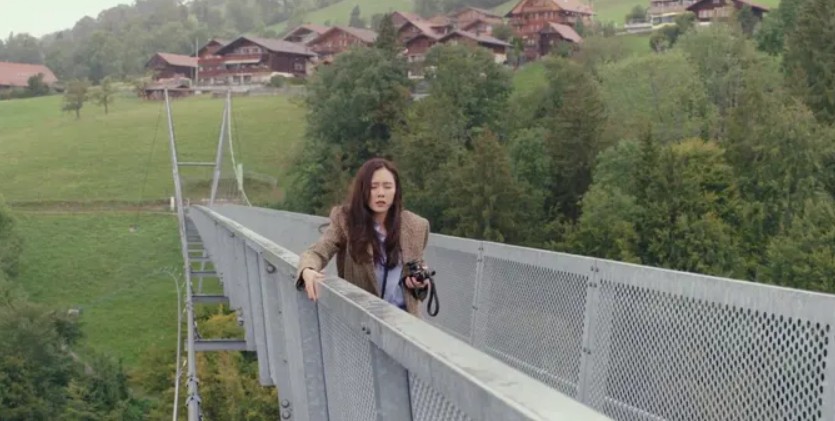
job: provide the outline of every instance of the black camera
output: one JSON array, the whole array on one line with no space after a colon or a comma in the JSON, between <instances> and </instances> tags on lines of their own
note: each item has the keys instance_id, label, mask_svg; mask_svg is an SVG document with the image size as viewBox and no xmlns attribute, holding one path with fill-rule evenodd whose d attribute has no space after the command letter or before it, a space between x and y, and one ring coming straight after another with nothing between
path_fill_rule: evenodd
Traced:
<instances>
[{"instance_id":1,"label":"black camera","mask_svg":"<svg viewBox=\"0 0 835 421\"><path fill-rule=\"evenodd\" d=\"M419 300L423 300L431 292L430 301L426 304L430 315L434 317L438 311L438 301L433 278L436 273L433 269L424 266L421 261L411 261L404 264L401 279L401 284L404 284L406 278L411 277L421 283L425 283L424 287L417 289L412 289L412 294ZM433 301L435 302L434 311L430 308Z\"/></svg>"}]
</instances>

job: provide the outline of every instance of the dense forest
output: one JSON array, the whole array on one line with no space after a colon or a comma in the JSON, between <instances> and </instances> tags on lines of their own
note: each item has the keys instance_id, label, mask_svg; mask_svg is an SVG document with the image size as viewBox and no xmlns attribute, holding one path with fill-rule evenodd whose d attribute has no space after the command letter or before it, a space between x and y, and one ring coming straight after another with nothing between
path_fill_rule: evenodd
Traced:
<instances>
[{"instance_id":1,"label":"dense forest","mask_svg":"<svg viewBox=\"0 0 835 421\"><path fill-rule=\"evenodd\" d=\"M406 206L431 220L433 232L497 241L835 293L835 103L833 99L835 58L830 21L835 15L825 0L787 0L756 30L747 29L745 16L698 30L686 17L655 42L657 54L625 56L611 37L588 36L579 52L567 50L545 59L546 84L528 93L513 92L510 69L494 63L488 52L447 45L434 47L427 57L429 96L415 103L409 99L410 81L406 78L402 60L383 47L344 54L309 82L307 139L285 208L323 214L343 197L349 176L369 157L380 154L395 159L403 173Z\"/></svg>"}]
</instances>

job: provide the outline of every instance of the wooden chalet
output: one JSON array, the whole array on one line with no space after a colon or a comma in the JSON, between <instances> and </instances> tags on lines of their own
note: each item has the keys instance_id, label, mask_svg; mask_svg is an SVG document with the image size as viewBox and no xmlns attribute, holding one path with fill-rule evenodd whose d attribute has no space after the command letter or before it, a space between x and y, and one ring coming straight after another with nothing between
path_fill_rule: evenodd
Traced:
<instances>
[{"instance_id":1,"label":"wooden chalet","mask_svg":"<svg viewBox=\"0 0 835 421\"><path fill-rule=\"evenodd\" d=\"M539 50L539 55L543 56L547 55L554 50L558 46L567 44L574 46L582 43L582 37L570 26L552 22L548 22L540 31Z\"/></svg>"},{"instance_id":2,"label":"wooden chalet","mask_svg":"<svg viewBox=\"0 0 835 421\"><path fill-rule=\"evenodd\" d=\"M749 0L699 0L687 7L687 10L693 12L696 16L699 22L708 23L714 20L722 20L727 19L733 16L735 10L741 9L746 5L750 6L754 16L761 20L765 14L769 12L769 8L765 6L755 3Z\"/></svg>"},{"instance_id":3,"label":"wooden chalet","mask_svg":"<svg viewBox=\"0 0 835 421\"><path fill-rule=\"evenodd\" d=\"M225 45L216 51L215 56L205 61L201 61L201 81L205 81L209 85L245 84L256 83L267 83L274 75L293 76L299 77L308 75L310 70L310 60L317 55L306 46L278 39L261 38L245 36L241 36Z\"/></svg>"},{"instance_id":4,"label":"wooden chalet","mask_svg":"<svg viewBox=\"0 0 835 421\"><path fill-rule=\"evenodd\" d=\"M285 41L306 44L317 38L332 28L322 25L307 23L308 24L303 24L295 28L281 39Z\"/></svg>"},{"instance_id":5,"label":"wooden chalet","mask_svg":"<svg viewBox=\"0 0 835 421\"><path fill-rule=\"evenodd\" d=\"M590 20L594 13L590 7L577 0L520 0L506 15L515 34L523 40L525 47L525 55L530 59L536 58L540 53L541 49L539 43L541 37L540 33L546 25L552 22L576 28L577 23L581 21L585 24L590 24Z\"/></svg>"},{"instance_id":6,"label":"wooden chalet","mask_svg":"<svg viewBox=\"0 0 835 421\"><path fill-rule=\"evenodd\" d=\"M337 26L330 29L307 44L310 49L317 54L320 59L327 60L338 54L356 46L371 46L376 41L377 33L371 30L344 26Z\"/></svg>"},{"instance_id":7,"label":"wooden chalet","mask_svg":"<svg viewBox=\"0 0 835 421\"><path fill-rule=\"evenodd\" d=\"M0 90L19 88L24 88L28 86L28 81L30 77L35 76L39 74L43 74L43 83L50 86L55 84L58 80L52 71L44 65L7 62L0 62Z\"/></svg>"},{"instance_id":8,"label":"wooden chalet","mask_svg":"<svg viewBox=\"0 0 835 421\"><path fill-rule=\"evenodd\" d=\"M444 33L437 30L438 25L426 20L415 14L406 12L396 12L392 14L392 18L398 39L402 44L406 44L407 41L419 35L423 35L439 39Z\"/></svg>"},{"instance_id":9,"label":"wooden chalet","mask_svg":"<svg viewBox=\"0 0 835 421\"><path fill-rule=\"evenodd\" d=\"M198 66L198 58L196 57L177 54L165 53L160 52L152 56L145 65L146 69L153 72L152 79L155 80L185 77L191 79L195 78L195 71Z\"/></svg>"}]
</instances>

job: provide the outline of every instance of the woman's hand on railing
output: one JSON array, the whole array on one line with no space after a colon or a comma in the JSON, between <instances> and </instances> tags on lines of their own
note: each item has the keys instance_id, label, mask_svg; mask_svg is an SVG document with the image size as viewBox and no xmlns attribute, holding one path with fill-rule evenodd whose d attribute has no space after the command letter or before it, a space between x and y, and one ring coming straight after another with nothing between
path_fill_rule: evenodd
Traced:
<instances>
[{"instance_id":1,"label":"woman's hand on railing","mask_svg":"<svg viewBox=\"0 0 835 421\"><path fill-rule=\"evenodd\" d=\"M324 273L309 268L305 268L302 273L302 277L305 283L305 289L310 300L314 301L318 300L318 294L319 284L325 277Z\"/></svg>"}]
</instances>

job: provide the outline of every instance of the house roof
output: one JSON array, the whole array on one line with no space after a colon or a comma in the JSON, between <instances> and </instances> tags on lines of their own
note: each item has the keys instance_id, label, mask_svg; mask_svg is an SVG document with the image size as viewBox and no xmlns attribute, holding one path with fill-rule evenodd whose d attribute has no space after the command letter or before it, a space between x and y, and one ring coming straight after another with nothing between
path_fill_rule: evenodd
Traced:
<instances>
[{"instance_id":1,"label":"house roof","mask_svg":"<svg viewBox=\"0 0 835 421\"><path fill-rule=\"evenodd\" d=\"M189 67L196 68L198 65L198 58L190 56L177 54L159 52L155 55L157 56L170 65L174 66L183 67Z\"/></svg>"},{"instance_id":2,"label":"house roof","mask_svg":"<svg viewBox=\"0 0 835 421\"><path fill-rule=\"evenodd\" d=\"M227 44L216 52L221 55L227 53L233 46L242 41L248 41L260 46L272 52L285 53L290 54L303 55L312 57L317 55L311 50L303 45L286 41L280 39L264 38L246 36L242 36Z\"/></svg>"},{"instance_id":3,"label":"house roof","mask_svg":"<svg viewBox=\"0 0 835 421\"><path fill-rule=\"evenodd\" d=\"M339 26L338 28L352 35L365 42L370 43L375 42L378 34L372 30L362 28L358 28L347 26Z\"/></svg>"},{"instance_id":4,"label":"house roof","mask_svg":"<svg viewBox=\"0 0 835 421\"><path fill-rule=\"evenodd\" d=\"M501 16L492 11L476 7L470 6L466 6L450 14L450 16L456 17L462 14L467 11L474 11L479 13L485 16L490 17L501 18Z\"/></svg>"},{"instance_id":5,"label":"house roof","mask_svg":"<svg viewBox=\"0 0 835 421\"><path fill-rule=\"evenodd\" d=\"M375 43L378 34L374 31L366 29L343 26L334 26L324 33L309 42L308 45L313 45L326 37L331 33L335 31L341 31L349 34L357 38L366 43Z\"/></svg>"},{"instance_id":6,"label":"house roof","mask_svg":"<svg viewBox=\"0 0 835 421\"><path fill-rule=\"evenodd\" d=\"M557 33L566 40L576 43L582 43L583 39L575 30L575 29L570 26L553 22L549 22L543 29L550 29Z\"/></svg>"},{"instance_id":7,"label":"house roof","mask_svg":"<svg viewBox=\"0 0 835 421\"><path fill-rule=\"evenodd\" d=\"M435 27L452 25L454 23L454 19L444 15L438 15L431 17L428 21L431 25Z\"/></svg>"},{"instance_id":8,"label":"house roof","mask_svg":"<svg viewBox=\"0 0 835 421\"><path fill-rule=\"evenodd\" d=\"M289 37L295 34L301 30L306 30L320 35L326 32L331 29L331 27L312 23L307 23L298 26L285 35L282 39L285 40Z\"/></svg>"},{"instance_id":9,"label":"house roof","mask_svg":"<svg viewBox=\"0 0 835 421\"><path fill-rule=\"evenodd\" d=\"M412 17L404 16L407 20L407 24L411 24L420 30L424 34L434 39L438 39L443 35L439 34L434 28L438 26L417 16L412 14L408 14L413 16ZM398 28L397 29L398 31L402 29L406 24L405 24Z\"/></svg>"},{"instance_id":10,"label":"house roof","mask_svg":"<svg viewBox=\"0 0 835 421\"><path fill-rule=\"evenodd\" d=\"M40 73L44 75L43 82L47 84L53 84L57 82L57 79L52 71L44 65L6 62L0 62L0 86L24 87L28 86L28 79L32 76L36 75Z\"/></svg>"},{"instance_id":11,"label":"house roof","mask_svg":"<svg viewBox=\"0 0 835 421\"><path fill-rule=\"evenodd\" d=\"M443 42L448 39L457 35L463 37L474 40L481 44L495 45L507 47L511 47L511 44L493 37L485 35L477 35L473 33L467 31L459 30L455 30L443 36L438 42Z\"/></svg>"},{"instance_id":12,"label":"house roof","mask_svg":"<svg viewBox=\"0 0 835 421\"><path fill-rule=\"evenodd\" d=\"M770 9L766 6L753 2L749 0L732 0L733 2L741 4L749 5L753 9L757 9L767 13ZM691 10L698 5L711 0L699 0L687 7L687 10Z\"/></svg>"},{"instance_id":13,"label":"house roof","mask_svg":"<svg viewBox=\"0 0 835 421\"><path fill-rule=\"evenodd\" d=\"M397 11L396 11L392 14L396 14L401 16L406 20L411 22L412 21L425 21L422 17L417 14L411 12Z\"/></svg>"},{"instance_id":14,"label":"house roof","mask_svg":"<svg viewBox=\"0 0 835 421\"><path fill-rule=\"evenodd\" d=\"M578 0L548 0L554 5L563 10L588 15L593 15L594 13L591 7ZM520 0L505 16L509 17L513 15L520 14L523 7L529 0Z\"/></svg>"}]
</instances>

